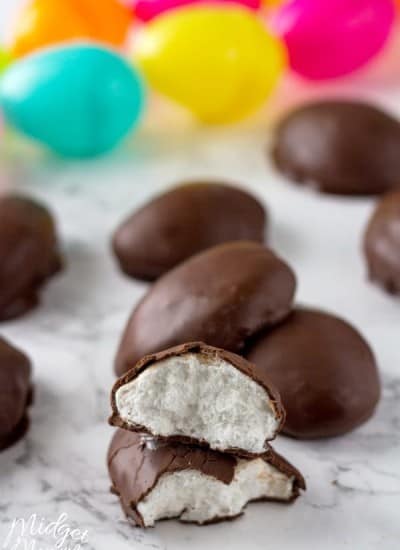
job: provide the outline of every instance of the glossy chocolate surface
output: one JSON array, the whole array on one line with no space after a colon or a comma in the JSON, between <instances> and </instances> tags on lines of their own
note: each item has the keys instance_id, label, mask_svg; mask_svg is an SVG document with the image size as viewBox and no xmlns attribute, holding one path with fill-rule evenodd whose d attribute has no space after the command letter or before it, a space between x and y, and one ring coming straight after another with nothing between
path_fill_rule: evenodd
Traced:
<instances>
[{"instance_id":1,"label":"glossy chocolate surface","mask_svg":"<svg viewBox=\"0 0 400 550\"><path fill-rule=\"evenodd\" d=\"M278 390L286 412L286 421L282 431L288 435L302 439L308 439L338 436L354 429L371 417L380 398L380 380L374 356L368 344L354 328L342 320L326 313L314 310L297 309L285 322L257 340L248 351L246 355L255 366L257 372L267 374Z\"/></svg>"},{"instance_id":2,"label":"glossy chocolate surface","mask_svg":"<svg viewBox=\"0 0 400 550\"><path fill-rule=\"evenodd\" d=\"M55 226L52 216L46 208L32 200L21 196L7 195L0 198L0 322L21 316L36 306L39 302L39 292L44 283L61 269L61 258L59 253Z\"/></svg>"},{"instance_id":3,"label":"glossy chocolate surface","mask_svg":"<svg viewBox=\"0 0 400 550\"><path fill-rule=\"evenodd\" d=\"M113 249L122 270L129 276L150 281L156 279L186 259L206 249L225 242L241 240L264 242L266 223L266 213L260 203L248 193L230 185L204 182L183 184L157 197L127 218L117 229L113 238Z\"/></svg>"},{"instance_id":4,"label":"glossy chocolate surface","mask_svg":"<svg viewBox=\"0 0 400 550\"><path fill-rule=\"evenodd\" d=\"M27 414L27 410L32 398L31 369L30 361L27 356L4 339L0 338L0 451L17 442L25 433L29 424Z\"/></svg>"},{"instance_id":5,"label":"glossy chocolate surface","mask_svg":"<svg viewBox=\"0 0 400 550\"><path fill-rule=\"evenodd\" d=\"M126 515L132 519L136 525L143 527L143 520L137 508L138 504L148 495L163 475L189 469L194 469L223 483L228 484L232 482L237 462L236 457L198 447L167 442L150 437L144 434L118 430L113 437L108 453L108 465L113 491L119 496L122 508ZM296 499L301 489L305 489L305 482L299 471L271 448L262 458L267 462L289 477L294 477L293 493L289 501ZM225 518L215 518L221 520Z\"/></svg>"},{"instance_id":6,"label":"glossy chocolate surface","mask_svg":"<svg viewBox=\"0 0 400 550\"><path fill-rule=\"evenodd\" d=\"M162 277L154 284L134 310L127 324L116 359L116 373L120 376L146 355L188 342L201 341L213 346L235 352L242 349L247 339L261 330L282 320L291 310L296 284L296 279L291 269L270 250L259 244L243 241L217 246L191 258Z\"/></svg>"},{"instance_id":7,"label":"glossy chocolate surface","mask_svg":"<svg viewBox=\"0 0 400 550\"><path fill-rule=\"evenodd\" d=\"M278 169L294 181L328 193L348 195L372 195L384 193L392 189L400 188L400 123L391 116L372 106L362 103L346 101L325 101L306 105L294 111L281 121L276 131L272 155Z\"/></svg>"},{"instance_id":8,"label":"glossy chocolate surface","mask_svg":"<svg viewBox=\"0 0 400 550\"><path fill-rule=\"evenodd\" d=\"M379 284L389 292L395 294L400 294L400 191L386 195L378 204L367 227L364 239L364 247L368 268L369 276L371 280Z\"/></svg>"}]
</instances>

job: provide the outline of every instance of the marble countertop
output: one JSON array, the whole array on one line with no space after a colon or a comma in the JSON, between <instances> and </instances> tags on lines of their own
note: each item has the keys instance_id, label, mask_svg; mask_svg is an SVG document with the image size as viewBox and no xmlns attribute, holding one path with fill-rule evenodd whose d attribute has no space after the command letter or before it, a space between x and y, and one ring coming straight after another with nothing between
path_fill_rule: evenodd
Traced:
<instances>
[{"instance_id":1,"label":"marble countertop","mask_svg":"<svg viewBox=\"0 0 400 550\"><path fill-rule=\"evenodd\" d=\"M88 530L87 550L117 550L150 548L173 550L215 548L260 550L266 547L303 550L311 548L373 550L395 550L399 548L400 460L400 356L398 348L400 303L367 283L359 240L373 205L373 200L336 198L311 194L285 182L269 166L264 153L268 133L258 126L233 130L179 132L169 141L161 130L147 128L122 150L96 162L68 164L9 144L2 158L2 178L13 188L25 191L47 202L57 215L68 269L45 289L42 306L31 315L1 326L1 333L29 353L33 360L36 391L31 430L21 443L0 455L0 542L6 539L14 518L29 518L32 512L53 522L64 512L73 526ZM298 442L280 436L274 446L304 472L309 490L294 505L250 504L244 517L234 522L201 528L166 521L147 533L128 526L114 496L110 494L104 456L113 431L106 422L109 411L109 391L113 380L112 361L123 326L130 311L147 286L121 276L109 251L110 233L126 213L175 181L191 177L217 177L240 182L264 201L271 211L271 245L294 266L299 278L298 302L320 306L347 318L363 331L374 347L381 369L384 389L382 402L372 420L350 435L323 442Z\"/></svg>"},{"instance_id":2,"label":"marble countertop","mask_svg":"<svg viewBox=\"0 0 400 550\"><path fill-rule=\"evenodd\" d=\"M160 125L156 114L126 146L104 159L83 163L64 163L8 137L0 152L0 185L27 192L49 204L57 217L68 269L45 289L41 308L18 321L1 324L0 333L25 350L33 360L36 392L31 428L25 440L0 455L0 546L6 542L14 519L27 519L34 513L48 523L66 513L69 526L87 531L86 550L143 550L196 550L228 548L232 550L293 549L399 550L400 544L400 353L399 348L400 302L367 283L360 245L362 233L373 206L372 199L346 199L317 195L288 184L271 168L264 152L268 141L267 123L259 121L228 129L209 130L172 123L168 115ZM202 528L167 521L146 532L128 526L115 496L111 495L104 457L113 431L107 424L113 357L128 314L147 287L120 275L109 249L110 233L128 212L178 180L201 177L233 180L247 187L267 205L271 214L271 244L295 269L299 278L298 302L322 307L353 322L370 341L376 353L382 373L383 398L375 416L361 428L344 437L320 442L302 442L279 437L274 446L304 472L309 490L293 505L250 504L244 517L236 521ZM370 96L400 114L400 95L390 83L386 88L370 86ZM54 543L48 535L33 536L37 548L54 548Z\"/></svg>"}]
</instances>

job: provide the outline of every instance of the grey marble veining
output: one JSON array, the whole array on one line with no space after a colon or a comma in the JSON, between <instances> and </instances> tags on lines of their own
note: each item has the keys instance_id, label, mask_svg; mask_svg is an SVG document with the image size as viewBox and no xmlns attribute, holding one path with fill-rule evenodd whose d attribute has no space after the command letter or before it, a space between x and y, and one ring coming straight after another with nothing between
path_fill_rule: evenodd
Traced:
<instances>
[{"instance_id":1,"label":"grey marble veining","mask_svg":"<svg viewBox=\"0 0 400 550\"><path fill-rule=\"evenodd\" d=\"M48 203L58 218L67 267L45 290L41 307L29 316L0 326L0 332L33 357L36 392L30 432L22 442L0 455L0 545L5 540L14 518L27 518L34 513L52 522L65 512L72 527L88 530L87 550L153 549L157 550L250 549L305 549L398 550L400 546L400 353L399 348L400 302L367 283L359 241L374 201L366 199L353 200L314 195L287 184L272 169L265 157L266 134L260 125L253 129L194 131L181 135L177 130L169 140L167 131L148 126L116 155L88 163L64 163L30 150L7 145L2 152L1 171L11 188L30 193ZM244 517L235 522L201 528L166 521L147 533L131 527L123 517L116 498L110 492L104 457L113 431L106 423L109 412L109 391L113 381L112 362L121 332L131 310L148 286L121 276L110 253L109 240L113 228L130 210L181 178L208 177L225 178L245 185L270 207L271 216L271 244L293 265L299 277L298 302L323 307L352 321L368 337L377 355L382 374L383 399L373 419L350 435L323 442L301 442L279 437L274 446L303 471L309 490L294 505L250 504ZM45 536L37 538L37 546L51 543Z\"/></svg>"}]
</instances>

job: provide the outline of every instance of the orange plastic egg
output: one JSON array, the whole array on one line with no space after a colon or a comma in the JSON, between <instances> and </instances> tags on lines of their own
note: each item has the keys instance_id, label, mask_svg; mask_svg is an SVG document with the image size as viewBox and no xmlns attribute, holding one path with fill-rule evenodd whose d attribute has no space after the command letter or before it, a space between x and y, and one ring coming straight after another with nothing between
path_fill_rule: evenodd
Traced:
<instances>
[{"instance_id":1,"label":"orange plastic egg","mask_svg":"<svg viewBox=\"0 0 400 550\"><path fill-rule=\"evenodd\" d=\"M263 5L270 8L279 7L283 5L287 0L263 0Z\"/></svg>"},{"instance_id":2,"label":"orange plastic egg","mask_svg":"<svg viewBox=\"0 0 400 550\"><path fill-rule=\"evenodd\" d=\"M31 0L23 9L18 20L11 46L12 55L19 57L45 46L53 45L62 42L80 39L90 39L118 46L124 43L132 20L132 16L129 10L116 0Z\"/></svg>"}]
</instances>

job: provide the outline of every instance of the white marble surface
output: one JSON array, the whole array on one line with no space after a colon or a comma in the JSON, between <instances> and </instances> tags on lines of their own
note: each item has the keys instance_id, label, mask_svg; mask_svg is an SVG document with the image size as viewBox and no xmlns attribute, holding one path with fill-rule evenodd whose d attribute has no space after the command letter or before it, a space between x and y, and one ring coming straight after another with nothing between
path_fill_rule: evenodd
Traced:
<instances>
[{"instance_id":1,"label":"white marble surface","mask_svg":"<svg viewBox=\"0 0 400 550\"><path fill-rule=\"evenodd\" d=\"M33 359L36 394L31 428L25 440L0 455L0 546L6 538L14 518L28 518L33 512L51 522L66 512L70 524L88 532L87 550L138 550L149 548L158 550L249 549L399 550L400 546L400 357L399 345L400 301L389 297L366 281L360 246L361 235L374 201L367 199L342 199L311 194L288 184L274 172L263 154L268 140L267 124L261 120L231 129L204 130L171 123L172 114L160 121L156 107L139 134L112 156L88 163L66 163L24 146L9 135L0 152L1 183L33 195L49 203L58 218L68 269L44 291L42 306L32 314L14 322L1 324L0 332L26 351ZM106 421L109 413L108 394L113 380L112 361L122 328L132 307L147 288L120 275L108 248L111 231L127 212L181 178L208 176L236 180L258 195L271 211L271 243L294 267L299 277L298 302L324 307L356 324L372 344L379 360L384 388L382 402L372 420L350 435L325 442L297 442L280 436L274 446L304 472L309 490L292 506L259 503L249 506L244 517L234 522L201 528L166 521L147 533L133 528L125 522L116 498L110 492L104 457L112 432ZM400 96L390 79L384 87L364 78L342 89L367 93L390 109L400 105ZM50 537L37 537L37 548L54 547ZM301 88L298 97L310 92Z\"/></svg>"}]
</instances>

